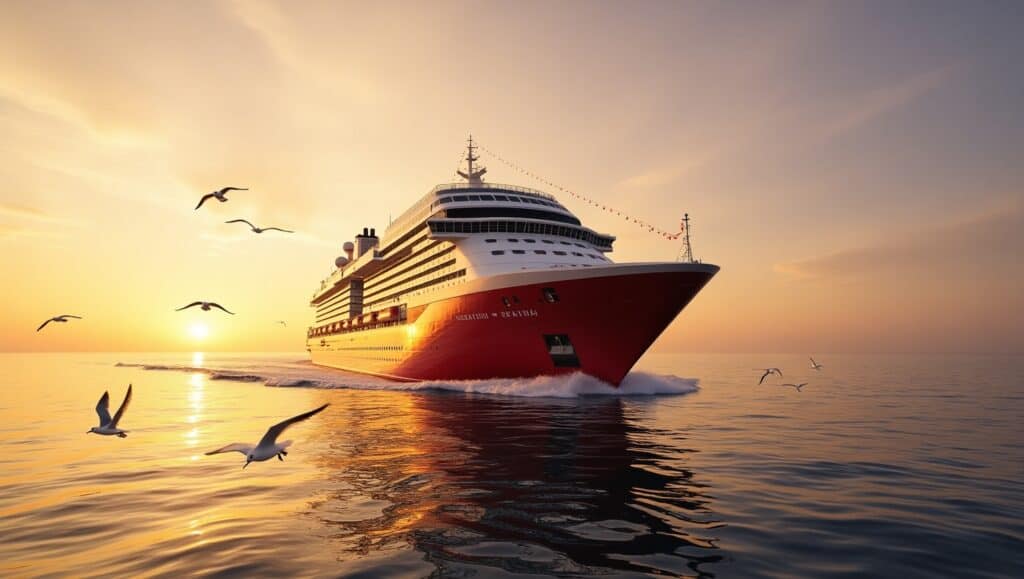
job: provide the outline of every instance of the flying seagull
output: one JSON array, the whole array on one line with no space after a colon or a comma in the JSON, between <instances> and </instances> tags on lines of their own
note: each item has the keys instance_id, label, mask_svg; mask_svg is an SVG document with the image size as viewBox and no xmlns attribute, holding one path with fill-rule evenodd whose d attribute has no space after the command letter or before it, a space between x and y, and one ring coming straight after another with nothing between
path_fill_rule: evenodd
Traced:
<instances>
[{"instance_id":1,"label":"flying seagull","mask_svg":"<svg viewBox=\"0 0 1024 579\"><path fill-rule=\"evenodd\" d=\"M759 385L763 383L764 379L768 376L772 374L776 374L781 377L783 375L780 369L772 367L774 368L768 368L764 369L764 373L761 377L759 381Z\"/></svg>"},{"instance_id":2,"label":"flying seagull","mask_svg":"<svg viewBox=\"0 0 1024 579\"><path fill-rule=\"evenodd\" d=\"M208 455L237 451L246 456L246 461L243 468L244 470L251 461L265 461L277 456L282 462L284 457L288 454L286 450L291 444L290 440L278 443L277 439L287 428L296 423L306 420L327 408L330 404L323 404L322 406L310 411L285 420L271 427L255 446L239 443L234 443L206 453Z\"/></svg>"},{"instance_id":3,"label":"flying seagull","mask_svg":"<svg viewBox=\"0 0 1024 579\"><path fill-rule=\"evenodd\" d=\"M216 303L212 302L197 301L177 309L174 311L180 311L199 305L203 311L210 311L211 307L217 308L229 314L234 315L234 313L228 310L222 306Z\"/></svg>"},{"instance_id":4,"label":"flying seagull","mask_svg":"<svg viewBox=\"0 0 1024 579\"><path fill-rule=\"evenodd\" d=\"M814 357L809 357L811 363L810 368L816 371L820 371L823 367L822 365L816 362L813 358Z\"/></svg>"},{"instance_id":5,"label":"flying seagull","mask_svg":"<svg viewBox=\"0 0 1024 579\"><path fill-rule=\"evenodd\" d=\"M132 385L130 384L123 402L111 419L109 411L109 392L106 390L99 400L95 409L100 419L100 425L97 427L93 427L85 433L94 433L102 435L115 435L122 438L127 437L127 431L120 429L117 426L129 404L132 397Z\"/></svg>"},{"instance_id":6,"label":"flying seagull","mask_svg":"<svg viewBox=\"0 0 1024 579\"><path fill-rule=\"evenodd\" d=\"M273 227L261 228L257 227L250 222L246 220L242 219L236 219L224 222L228 224L235 223L244 223L249 225L253 232L259 234L265 231L275 230L287 233L294 233L294 231L282 229L277 227Z\"/></svg>"},{"instance_id":7,"label":"flying seagull","mask_svg":"<svg viewBox=\"0 0 1024 579\"><path fill-rule=\"evenodd\" d=\"M229 201L226 195L229 191L238 190L247 191L247 188L229 187L225 187L202 196L199 202L195 208L197 211L209 198L215 198L221 202Z\"/></svg>"},{"instance_id":8,"label":"flying seagull","mask_svg":"<svg viewBox=\"0 0 1024 579\"><path fill-rule=\"evenodd\" d=\"M280 321L280 320L275 323L279 324L283 325L281 326L287 327L287 325L285 321Z\"/></svg>"},{"instance_id":9,"label":"flying seagull","mask_svg":"<svg viewBox=\"0 0 1024 579\"><path fill-rule=\"evenodd\" d=\"M67 318L82 319L82 317L74 315L65 314L50 318L44 322L37 328L37 332L43 329L48 324L51 322L65 323L69 321Z\"/></svg>"},{"instance_id":10,"label":"flying seagull","mask_svg":"<svg viewBox=\"0 0 1024 579\"><path fill-rule=\"evenodd\" d=\"M802 387L806 386L808 383L793 384L789 383L783 383L785 384L780 384L780 386L787 387L792 387L796 389L798 391L802 391Z\"/></svg>"}]
</instances>

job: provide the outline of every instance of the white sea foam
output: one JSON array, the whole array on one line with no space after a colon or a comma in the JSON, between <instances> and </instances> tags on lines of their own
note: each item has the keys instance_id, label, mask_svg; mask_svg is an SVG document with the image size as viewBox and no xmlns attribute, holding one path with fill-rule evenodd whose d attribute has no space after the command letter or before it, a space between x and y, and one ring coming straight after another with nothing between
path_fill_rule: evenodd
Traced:
<instances>
[{"instance_id":1,"label":"white sea foam","mask_svg":"<svg viewBox=\"0 0 1024 579\"><path fill-rule=\"evenodd\" d=\"M307 362L266 362L236 360L224 367L217 367L215 362L203 367L171 364L117 363L118 366L157 370L206 373L212 380L260 382L272 387L309 387L316 388L406 391L437 390L506 396L572 398L588 396L638 396L687 394L698 390L698 380L636 371L629 373L618 388L581 372L564 375L513 379L399 382L363 375L319 368Z\"/></svg>"}]
</instances>

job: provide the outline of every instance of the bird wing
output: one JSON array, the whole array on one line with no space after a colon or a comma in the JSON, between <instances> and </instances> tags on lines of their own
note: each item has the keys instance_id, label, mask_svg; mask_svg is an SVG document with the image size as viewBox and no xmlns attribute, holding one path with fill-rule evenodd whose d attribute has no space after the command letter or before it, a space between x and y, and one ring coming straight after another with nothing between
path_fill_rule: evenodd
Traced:
<instances>
[{"instance_id":1,"label":"bird wing","mask_svg":"<svg viewBox=\"0 0 1024 579\"><path fill-rule=\"evenodd\" d=\"M46 325L52 321L53 321L53 318L51 318L42 323L37 329L37 332L44 328Z\"/></svg>"},{"instance_id":2,"label":"bird wing","mask_svg":"<svg viewBox=\"0 0 1024 579\"><path fill-rule=\"evenodd\" d=\"M84 319L80 316L72 315L68 314L64 314L60 316L57 317L61 318L65 318Z\"/></svg>"},{"instance_id":3,"label":"bird wing","mask_svg":"<svg viewBox=\"0 0 1024 579\"><path fill-rule=\"evenodd\" d=\"M217 196L213 193L209 193L203 196L202 196L199 202L195 208L195 210L198 210L209 198Z\"/></svg>"},{"instance_id":4,"label":"bird wing","mask_svg":"<svg viewBox=\"0 0 1024 579\"><path fill-rule=\"evenodd\" d=\"M778 373L778 374L781 378L783 375L782 371L778 368L772 368L771 370L775 371L774 372Z\"/></svg>"},{"instance_id":5,"label":"bird wing","mask_svg":"<svg viewBox=\"0 0 1024 579\"><path fill-rule=\"evenodd\" d=\"M223 311L232 315L234 315L234 313L228 310L222 306L216 303L211 302L209 305L212 307L215 307L222 310Z\"/></svg>"},{"instance_id":6,"label":"bird wing","mask_svg":"<svg viewBox=\"0 0 1024 579\"><path fill-rule=\"evenodd\" d=\"M278 437L291 425L305 420L324 410L330 404L323 404L322 406L310 411L285 420L271 427L259 442L257 446L273 445Z\"/></svg>"},{"instance_id":7,"label":"bird wing","mask_svg":"<svg viewBox=\"0 0 1024 579\"><path fill-rule=\"evenodd\" d=\"M97 403L96 410L100 420L100 427L105 426L111 422L111 418L108 410L109 404L109 392L105 391Z\"/></svg>"},{"instance_id":8,"label":"bird wing","mask_svg":"<svg viewBox=\"0 0 1024 579\"><path fill-rule=\"evenodd\" d=\"M204 453L207 455L213 455L221 453L234 452L239 452L245 455L249 454L253 447L249 445L240 443L232 443L218 449Z\"/></svg>"},{"instance_id":9,"label":"bird wing","mask_svg":"<svg viewBox=\"0 0 1024 579\"><path fill-rule=\"evenodd\" d=\"M244 190L242 191L248 190L247 188L229 187L225 187L218 191L222 194L223 194L229 191L236 190Z\"/></svg>"},{"instance_id":10,"label":"bird wing","mask_svg":"<svg viewBox=\"0 0 1024 579\"><path fill-rule=\"evenodd\" d=\"M294 233L294 231L290 230L288 230L276 227L268 227L263 229L265 230L263 231L276 230L282 232L290 233Z\"/></svg>"},{"instance_id":11,"label":"bird wing","mask_svg":"<svg viewBox=\"0 0 1024 579\"><path fill-rule=\"evenodd\" d=\"M174 311L181 311L198 305L202 305L203 302L199 301L197 301L177 309Z\"/></svg>"},{"instance_id":12,"label":"bird wing","mask_svg":"<svg viewBox=\"0 0 1024 579\"><path fill-rule=\"evenodd\" d=\"M771 373L769 370L766 370L764 374L761 377L759 381L759 385L763 383L764 379Z\"/></svg>"},{"instance_id":13,"label":"bird wing","mask_svg":"<svg viewBox=\"0 0 1024 579\"><path fill-rule=\"evenodd\" d=\"M123 402L116 412L113 418L110 422L110 427L116 427L121 419L131 400L132 396L132 385L130 384Z\"/></svg>"},{"instance_id":14,"label":"bird wing","mask_svg":"<svg viewBox=\"0 0 1024 579\"><path fill-rule=\"evenodd\" d=\"M235 220L226 221L225 223L229 224L234 223L239 223L239 222L247 224L251 228L256 230L256 226L244 219L233 219Z\"/></svg>"}]
</instances>

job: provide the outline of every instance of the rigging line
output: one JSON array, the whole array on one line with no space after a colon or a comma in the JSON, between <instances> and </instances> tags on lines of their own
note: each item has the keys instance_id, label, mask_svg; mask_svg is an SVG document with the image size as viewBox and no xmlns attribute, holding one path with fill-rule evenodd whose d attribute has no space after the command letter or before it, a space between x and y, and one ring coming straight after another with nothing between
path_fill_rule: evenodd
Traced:
<instances>
[{"instance_id":1,"label":"rigging line","mask_svg":"<svg viewBox=\"0 0 1024 579\"><path fill-rule=\"evenodd\" d=\"M681 219L679 232L670 233L640 219L634 218L613 207L602 204L586 196L565 188L526 169L514 162L504 158L478 142L479 149L507 166L538 181L585 202L606 212L625 217L626 221L634 223L651 233L655 233L669 240L677 240L684 234L685 224Z\"/></svg>"}]
</instances>

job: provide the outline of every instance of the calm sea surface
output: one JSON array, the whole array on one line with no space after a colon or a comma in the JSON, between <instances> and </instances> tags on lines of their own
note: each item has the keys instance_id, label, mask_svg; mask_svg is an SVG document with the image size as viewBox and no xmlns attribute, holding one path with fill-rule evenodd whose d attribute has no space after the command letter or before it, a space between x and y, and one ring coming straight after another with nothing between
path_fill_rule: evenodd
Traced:
<instances>
[{"instance_id":1,"label":"calm sea surface","mask_svg":"<svg viewBox=\"0 0 1024 579\"><path fill-rule=\"evenodd\" d=\"M754 577L1024 577L1024 359L1017 357L823 356L821 374L810 371L803 356L722 355L646 356L620 396L583 377L432 385L422 390L313 368L298 354L209 355L131 354L0 354L0 576L221 576L508 577L520 575ZM328 410L286 432L294 443L286 460L255 463L243 471L241 454L203 455L229 442L255 442L272 423L327 402ZM84 433L97 422L93 407L105 388L118 406L130 381L136 395L120 426L132 431L125 440ZM758 387L755 366L782 366L786 382L809 382L802 392L779 386L777 377Z\"/></svg>"}]
</instances>

